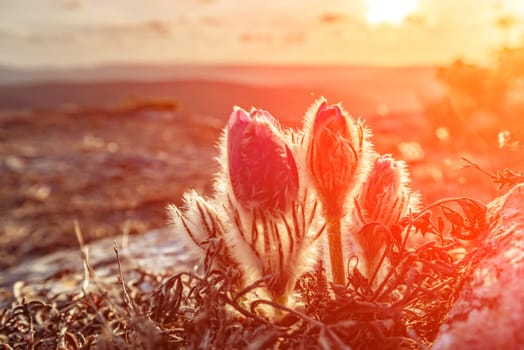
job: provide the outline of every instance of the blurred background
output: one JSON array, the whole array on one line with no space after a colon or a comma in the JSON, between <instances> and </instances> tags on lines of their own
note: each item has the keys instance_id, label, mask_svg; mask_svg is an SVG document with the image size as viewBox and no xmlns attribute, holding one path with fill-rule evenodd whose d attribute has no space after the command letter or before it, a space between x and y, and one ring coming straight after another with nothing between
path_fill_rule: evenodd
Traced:
<instances>
[{"instance_id":1,"label":"blurred background","mask_svg":"<svg viewBox=\"0 0 524 350\"><path fill-rule=\"evenodd\" d=\"M215 169L216 142L233 106L267 108L284 126L300 128L304 112L315 99L323 95L332 103L341 102L353 116L363 118L374 133L373 140L379 153L390 153L409 164L415 189L422 193L425 204L446 196L467 196L486 202L504 192L491 182L489 176L471 167L465 169L460 157L465 157L492 174L507 167L515 171L523 170L521 141L524 135L524 2L517 0L338 0L318 1L150 0L1 0L0 11L0 270L21 263L25 258L61 248L77 246L72 223L77 220L88 242L108 235L137 234L166 225L165 205L179 202L184 191L191 187L208 194Z\"/></svg>"}]
</instances>

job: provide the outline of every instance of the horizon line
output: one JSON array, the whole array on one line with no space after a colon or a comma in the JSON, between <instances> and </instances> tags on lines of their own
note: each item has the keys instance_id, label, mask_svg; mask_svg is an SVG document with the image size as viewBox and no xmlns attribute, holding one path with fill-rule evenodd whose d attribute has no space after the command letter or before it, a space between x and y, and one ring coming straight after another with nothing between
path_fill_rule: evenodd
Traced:
<instances>
[{"instance_id":1,"label":"horizon line","mask_svg":"<svg viewBox=\"0 0 524 350\"><path fill-rule=\"evenodd\" d=\"M81 64L60 66L58 65L46 65L22 66L10 63L0 62L0 69L15 71L57 71L86 70L108 68L143 67L168 68L182 67L203 68L298 68L341 68L388 69L395 69L436 68L445 64L430 63L422 64L383 65L370 63L323 63L310 63L302 62L298 63L282 62L269 62L265 63L259 62L191 62L155 62L104 62L89 64Z\"/></svg>"}]
</instances>

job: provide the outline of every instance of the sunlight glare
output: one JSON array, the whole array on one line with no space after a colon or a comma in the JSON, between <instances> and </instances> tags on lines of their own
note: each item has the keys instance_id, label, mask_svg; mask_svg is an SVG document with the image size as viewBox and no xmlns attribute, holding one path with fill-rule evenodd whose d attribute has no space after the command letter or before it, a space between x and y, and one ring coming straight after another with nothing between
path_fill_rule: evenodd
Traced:
<instances>
[{"instance_id":1,"label":"sunlight glare","mask_svg":"<svg viewBox=\"0 0 524 350\"><path fill-rule=\"evenodd\" d=\"M368 0L368 8L367 19L369 23L376 24L385 22L393 24L400 24L406 16L412 12L416 6L418 0Z\"/></svg>"}]
</instances>

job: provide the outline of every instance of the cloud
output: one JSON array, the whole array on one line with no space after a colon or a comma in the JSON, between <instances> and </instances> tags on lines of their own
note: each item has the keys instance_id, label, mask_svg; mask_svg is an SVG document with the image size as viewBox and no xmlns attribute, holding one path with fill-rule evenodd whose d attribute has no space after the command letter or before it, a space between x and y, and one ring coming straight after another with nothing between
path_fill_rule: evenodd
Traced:
<instances>
[{"instance_id":1,"label":"cloud","mask_svg":"<svg viewBox=\"0 0 524 350\"><path fill-rule=\"evenodd\" d=\"M135 23L117 24L109 24L98 26L89 26L80 28L72 33L76 35L84 35L106 37L108 36L117 39L121 39L131 37L141 38L145 36L154 36L160 38L167 38L171 37L172 27L170 23L157 20L151 20L151 21Z\"/></svg>"},{"instance_id":2,"label":"cloud","mask_svg":"<svg viewBox=\"0 0 524 350\"><path fill-rule=\"evenodd\" d=\"M269 43L273 41L273 35L270 33L242 33L240 36L240 41L244 42L245 43Z\"/></svg>"},{"instance_id":3,"label":"cloud","mask_svg":"<svg viewBox=\"0 0 524 350\"><path fill-rule=\"evenodd\" d=\"M64 44L73 43L77 41L77 36L74 35L74 33L61 32L49 33L41 33L35 32L30 34L24 37L32 44L38 45L43 44Z\"/></svg>"},{"instance_id":4,"label":"cloud","mask_svg":"<svg viewBox=\"0 0 524 350\"><path fill-rule=\"evenodd\" d=\"M319 21L322 23L330 24L331 23L338 23L346 21L346 17L345 16L341 14L331 13L324 13L326 14L322 14L319 18Z\"/></svg>"},{"instance_id":5,"label":"cloud","mask_svg":"<svg viewBox=\"0 0 524 350\"><path fill-rule=\"evenodd\" d=\"M200 20L202 24L208 25L211 26L219 26L223 23L221 21L218 17L210 16L203 16Z\"/></svg>"},{"instance_id":6,"label":"cloud","mask_svg":"<svg viewBox=\"0 0 524 350\"><path fill-rule=\"evenodd\" d=\"M171 33L171 26L168 24L164 22L156 20L152 20L154 21L149 21L146 25L151 31L161 37L167 38L170 37Z\"/></svg>"},{"instance_id":7,"label":"cloud","mask_svg":"<svg viewBox=\"0 0 524 350\"><path fill-rule=\"evenodd\" d=\"M305 42L306 36L305 32L301 31L299 32L290 32L285 34L282 38L282 42L286 44L300 44L304 42Z\"/></svg>"},{"instance_id":8,"label":"cloud","mask_svg":"<svg viewBox=\"0 0 524 350\"><path fill-rule=\"evenodd\" d=\"M58 43L62 42L71 41L73 37L71 33L63 32L50 32L24 31L19 31L7 29L3 28L5 29L0 29L0 40L9 40L15 42L24 42L32 44L39 44L48 42L53 43Z\"/></svg>"},{"instance_id":9,"label":"cloud","mask_svg":"<svg viewBox=\"0 0 524 350\"><path fill-rule=\"evenodd\" d=\"M84 4L79 0L57 0L56 2L56 6L60 9L68 11L77 11L82 9Z\"/></svg>"},{"instance_id":10,"label":"cloud","mask_svg":"<svg viewBox=\"0 0 524 350\"><path fill-rule=\"evenodd\" d=\"M417 27L424 27L428 26L428 18L423 15L415 14L411 14L406 17L403 21L405 24L411 25Z\"/></svg>"},{"instance_id":11,"label":"cloud","mask_svg":"<svg viewBox=\"0 0 524 350\"><path fill-rule=\"evenodd\" d=\"M117 41L130 38L141 40L152 37L162 39L170 38L172 34L172 27L171 23L155 20L137 23L94 25L78 27L42 31L33 30L29 31L16 31L0 28L0 40L12 40L31 43L37 45L49 44L52 45L58 45L69 44L75 42L95 39L112 40Z\"/></svg>"}]
</instances>

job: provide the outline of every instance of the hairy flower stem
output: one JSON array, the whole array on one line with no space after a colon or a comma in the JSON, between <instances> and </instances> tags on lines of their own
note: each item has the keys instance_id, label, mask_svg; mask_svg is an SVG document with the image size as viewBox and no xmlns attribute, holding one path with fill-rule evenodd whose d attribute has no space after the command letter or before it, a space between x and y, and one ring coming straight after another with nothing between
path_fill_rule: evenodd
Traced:
<instances>
[{"instance_id":1,"label":"hairy flower stem","mask_svg":"<svg viewBox=\"0 0 524 350\"><path fill-rule=\"evenodd\" d=\"M345 279L343 258L340 226L341 218L339 217L328 217L327 219L328 240L330 256L331 267L333 279L336 284L345 285Z\"/></svg>"}]
</instances>

